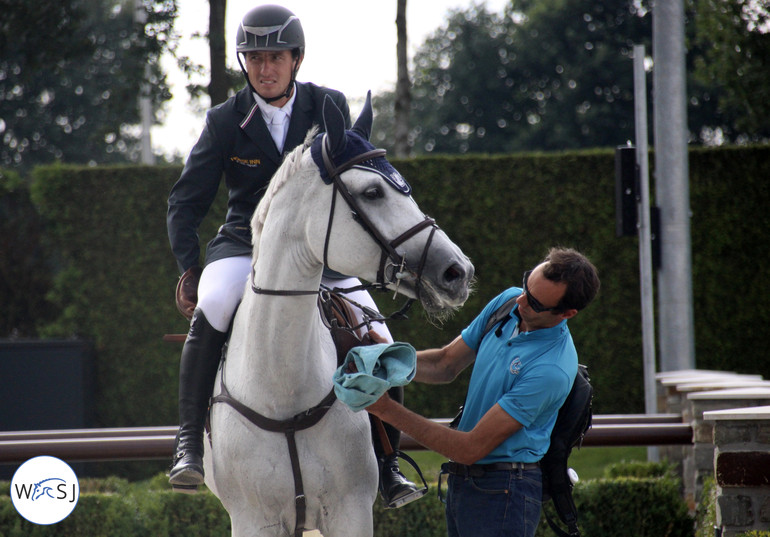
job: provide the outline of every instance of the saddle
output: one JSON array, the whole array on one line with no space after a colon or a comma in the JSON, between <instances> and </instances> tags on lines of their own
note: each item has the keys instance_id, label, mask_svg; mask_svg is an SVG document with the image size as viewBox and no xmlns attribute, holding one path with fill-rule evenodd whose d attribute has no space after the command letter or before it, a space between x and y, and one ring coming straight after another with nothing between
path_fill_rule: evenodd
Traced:
<instances>
[{"instance_id":1,"label":"saddle","mask_svg":"<svg viewBox=\"0 0 770 537\"><path fill-rule=\"evenodd\" d=\"M322 317L332 336L337 352L337 363L338 367L343 364L348 353L353 347L371 345L378 342L372 339L371 331L366 323L356 325L356 317L351 303L335 293L321 293L318 302ZM428 487L421 470L415 461L407 454L399 450L394 449L388 437L384 424L378 416L369 415L371 422L376 430L383 449L383 453L387 456L395 454L413 467L422 481L423 487L408 498L403 498L386 507L395 508L421 497L427 492ZM354 367L351 362L348 367Z\"/></svg>"},{"instance_id":2,"label":"saddle","mask_svg":"<svg viewBox=\"0 0 770 537\"><path fill-rule=\"evenodd\" d=\"M353 347L370 345L375 343L365 325L356 326L356 318L351 304L336 293L320 293L318 302L318 306L325 324L331 333L337 353L337 363L338 367L343 363L347 354Z\"/></svg>"}]
</instances>

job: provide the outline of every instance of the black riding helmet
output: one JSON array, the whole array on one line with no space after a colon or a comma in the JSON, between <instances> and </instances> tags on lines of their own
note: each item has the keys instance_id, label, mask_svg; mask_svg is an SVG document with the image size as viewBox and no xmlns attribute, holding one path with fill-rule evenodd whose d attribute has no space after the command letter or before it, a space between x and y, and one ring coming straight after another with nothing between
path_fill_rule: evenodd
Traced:
<instances>
[{"instance_id":1,"label":"black riding helmet","mask_svg":"<svg viewBox=\"0 0 770 537\"><path fill-rule=\"evenodd\" d=\"M256 93L249 80L247 72L241 60L241 54L256 51L267 51L290 50L295 61L295 67L293 71L291 80L284 93L274 98L267 98L260 96L268 103L286 97L290 97L298 69L298 60L304 55L305 43L304 33L299 18L286 8L276 5L265 5L254 8L245 14L237 30L236 43L236 51L239 64L250 88Z\"/></svg>"}]
</instances>

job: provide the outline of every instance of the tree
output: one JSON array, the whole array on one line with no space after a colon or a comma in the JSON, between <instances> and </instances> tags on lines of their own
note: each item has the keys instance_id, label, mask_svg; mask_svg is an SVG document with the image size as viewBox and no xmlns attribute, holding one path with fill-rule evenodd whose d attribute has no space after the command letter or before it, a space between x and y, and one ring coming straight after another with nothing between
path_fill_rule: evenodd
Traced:
<instances>
[{"instance_id":1,"label":"tree","mask_svg":"<svg viewBox=\"0 0 770 537\"><path fill-rule=\"evenodd\" d=\"M170 95L158 62L160 55L173 40L173 20L176 14L175 0L154 0L143 5L148 15L143 27L134 21L134 1L99 0L88 2L81 0L42 0L34 3L23 0L3 0L0 10L0 137L0 166L27 169L34 165L58 161L73 163L106 163L136 160L139 154L138 132L130 127L139 124L138 106L133 106L144 78L145 65L150 64L153 107L157 109Z\"/></svg>"},{"instance_id":2,"label":"tree","mask_svg":"<svg viewBox=\"0 0 770 537\"><path fill-rule=\"evenodd\" d=\"M500 83L497 71L501 63L507 63L504 52L507 48L503 20L480 6L474 6L466 11L455 11L451 13L446 27L438 30L421 46L415 57L413 124L412 138L415 152L431 152L506 151L505 141L497 136L499 115L506 113L504 102L513 97L504 83Z\"/></svg>"},{"instance_id":3,"label":"tree","mask_svg":"<svg viewBox=\"0 0 770 537\"><path fill-rule=\"evenodd\" d=\"M243 86L244 80L242 72L238 69L230 69L226 64L226 54L228 43L225 33L225 17L227 0L209 0L209 31L205 36L198 33L192 35L192 39L201 38L207 39L209 46L209 68L195 61L187 56L176 56L178 66L190 81L194 76L199 77L205 76L208 68L209 78L208 84L188 83L186 89L192 98L199 101L208 94L209 100L208 106L212 107L223 102Z\"/></svg>"},{"instance_id":4,"label":"tree","mask_svg":"<svg viewBox=\"0 0 770 537\"><path fill-rule=\"evenodd\" d=\"M634 139L633 68L631 56L634 44L642 44L652 53L651 4L645 0L513 0L501 15L488 12L482 4L451 12L446 24L436 30L418 49L415 60L412 112L409 140L414 153L514 152L614 146ZM691 143L766 141L770 136L770 68L770 14L765 0L686 0L688 122ZM392 94L383 94L373 100L386 129L399 99ZM377 134L387 149L394 130ZM650 115L654 107L653 95L648 96Z\"/></svg>"},{"instance_id":5,"label":"tree","mask_svg":"<svg viewBox=\"0 0 770 537\"><path fill-rule=\"evenodd\" d=\"M407 31L406 10L407 0L397 0L397 15L396 19L397 33L397 75L395 109L395 157L406 157L409 153L409 146L408 139L411 102L410 80L408 71L407 46Z\"/></svg>"},{"instance_id":6,"label":"tree","mask_svg":"<svg viewBox=\"0 0 770 537\"><path fill-rule=\"evenodd\" d=\"M712 102L712 115L695 126L697 135L705 142L734 141L766 141L770 136L770 17L767 0L694 0L691 4L691 20L694 24L690 42L695 86L708 89L706 95Z\"/></svg>"},{"instance_id":7,"label":"tree","mask_svg":"<svg viewBox=\"0 0 770 537\"><path fill-rule=\"evenodd\" d=\"M633 74L630 56L634 43L650 43L650 18L639 2L608 0L543 0L513 2L501 16L490 13L481 5L452 13L445 28L440 29L416 52L415 95L415 151L462 152L504 152L528 150L546 150L615 145L633 137Z\"/></svg>"},{"instance_id":8,"label":"tree","mask_svg":"<svg viewBox=\"0 0 770 537\"><path fill-rule=\"evenodd\" d=\"M226 66L226 49L225 26L226 0L209 0L210 11L209 22L210 68L211 75L208 90L212 107L225 101L228 97L230 86Z\"/></svg>"}]
</instances>

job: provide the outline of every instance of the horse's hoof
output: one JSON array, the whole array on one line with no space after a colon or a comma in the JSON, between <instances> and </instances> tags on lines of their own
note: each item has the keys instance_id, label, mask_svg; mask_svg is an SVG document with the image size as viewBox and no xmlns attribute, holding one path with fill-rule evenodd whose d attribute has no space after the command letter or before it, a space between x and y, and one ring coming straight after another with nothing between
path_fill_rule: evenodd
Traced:
<instances>
[{"instance_id":1,"label":"horse's hoof","mask_svg":"<svg viewBox=\"0 0 770 537\"><path fill-rule=\"evenodd\" d=\"M172 485L172 491L185 494L196 494L198 489L198 485Z\"/></svg>"}]
</instances>

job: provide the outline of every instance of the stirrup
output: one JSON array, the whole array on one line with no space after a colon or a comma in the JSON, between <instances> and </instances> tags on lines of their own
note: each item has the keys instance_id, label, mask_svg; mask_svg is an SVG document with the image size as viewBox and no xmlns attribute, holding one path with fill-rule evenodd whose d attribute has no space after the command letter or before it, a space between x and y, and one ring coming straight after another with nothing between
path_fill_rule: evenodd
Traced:
<instances>
[{"instance_id":1,"label":"stirrup","mask_svg":"<svg viewBox=\"0 0 770 537\"><path fill-rule=\"evenodd\" d=\"M396 509L413 502L419 499L424 496L427 492L427 488L420 488L422 489L417 489L410 493L402 496L394 500L390 503L385 506L386 509Z\"/></svg>"},{"instance_id":2,"label":"stirrup","mask_svg":"<svg viewBox=\"0 0 770 537\"><path fill-rule=\"evenodd\" d=\"M420 469L415 461L407 454L399 450L395 450L394 452L398 458L403 459L413 467L422 481L423 487L416 489L412 492L401 496L393 500L384 507L387 509L394 509L402 507L419 499L425 495L428 491L428 485Z\"/></svg>"},{"instance_id":3,"label":"stirrup","mask_svg":"<svg viewBox=\"0 0 770 537\"><path fill-rule=\"evenodd\" d=\"M172 491L174 492L186 494L196 494L198 491L198 485L188 485L172 484Z\"/></svg>"},{"instance_id":4,"label":"stirrup","mask_svg":"<svg viewBox=\"0 0 770 537\"><path fill-rule=\"evenodd\" d=\"M174 482L173 479L178 477L177 475L172 479L170 471L167 475L169 476L169 481L173 491L186 494L193 494L197 493L199 484L194 483Z\"/></svg>"}]
</instances>

